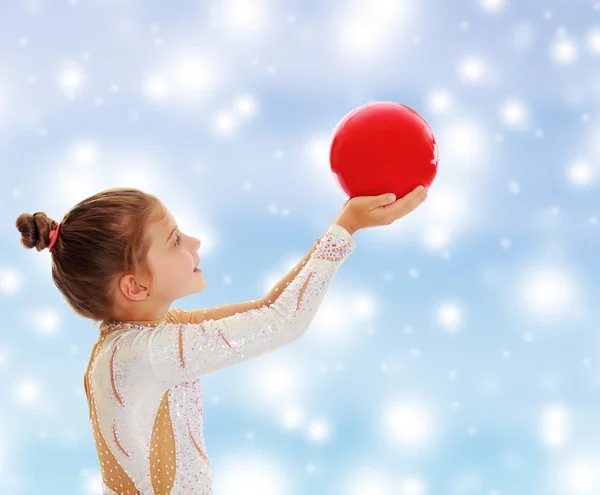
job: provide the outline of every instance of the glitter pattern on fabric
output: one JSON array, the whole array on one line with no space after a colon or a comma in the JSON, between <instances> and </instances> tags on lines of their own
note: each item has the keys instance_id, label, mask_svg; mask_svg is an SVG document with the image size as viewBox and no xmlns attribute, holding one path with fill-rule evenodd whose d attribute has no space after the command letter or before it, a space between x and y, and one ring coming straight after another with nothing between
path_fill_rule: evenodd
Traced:
<instances>
[{"instance_id":1,"label":"glitter pattern on fabric","mask_svg":"<svg viewBox=\"0 0 600 495\"><path fill-rule=\"evenodd\" d=\"M337 271L356 246L347 230L332 224L319 241L315 250L290 283L283 287L274 302L228 316L204 320L199 323L186 323L186 311L171 309L166 320L151 324L114 321L102 326L100 339L94 347L85 379L91 421L98 452L105 493L152 495L212 495L211 467L203 435L202 400L199 377L277 349L300 338L309 328Z\"/></svg>"}]
</instances>

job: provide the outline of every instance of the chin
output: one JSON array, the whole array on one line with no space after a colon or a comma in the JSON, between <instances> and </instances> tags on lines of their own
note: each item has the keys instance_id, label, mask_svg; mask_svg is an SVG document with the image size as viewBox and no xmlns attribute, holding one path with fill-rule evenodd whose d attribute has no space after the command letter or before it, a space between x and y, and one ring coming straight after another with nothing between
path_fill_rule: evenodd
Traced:
<instances>
[{"instance_id":1,"label":"chin","mask_svg":"<svg viewBox=\"0 0 600 495\"><path fill-rule=\"evenodd\" d=\"M198 293L204 291L204 288L205 290L207 284L205 279L202 276L202 281L195 284L196 287L194 288L193 293Z\"/></svg>"}]
</instances>

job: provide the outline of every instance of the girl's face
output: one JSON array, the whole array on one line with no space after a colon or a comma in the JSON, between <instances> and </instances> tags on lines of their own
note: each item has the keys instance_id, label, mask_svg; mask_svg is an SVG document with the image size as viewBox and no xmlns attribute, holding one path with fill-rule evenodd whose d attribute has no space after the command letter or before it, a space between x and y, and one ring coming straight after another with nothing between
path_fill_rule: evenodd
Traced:
<instances>
[{"instance_id":1,"label":"girl's face","mask_svg":"<svg viewBox=\"0 0 600 495\"><path fill-rule=\"evenodd\" d=\"M206 281L201 271L195 269L200 261L198 253L201 243L199 239L186 235L180 231L174 218L165 207L165 216L160 220L153 222L150 227L152 242L148 255L148 261L153 273L153 280L151 285L152 299L169 302L204 290L206 286Z\"/></svg>"}]
</instances>

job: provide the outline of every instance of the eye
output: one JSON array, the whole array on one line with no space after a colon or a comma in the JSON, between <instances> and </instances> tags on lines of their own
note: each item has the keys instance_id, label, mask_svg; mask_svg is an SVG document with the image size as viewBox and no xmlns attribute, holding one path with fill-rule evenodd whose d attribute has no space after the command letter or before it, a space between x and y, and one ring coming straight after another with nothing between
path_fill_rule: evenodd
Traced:
<instances>
[{"instance_id":1,"label":"eye","mask_svg":"<svg viewBox=\"0 0 600 495\"><path fill-rule=\"evenodd\" d=\"M179 246L180 244L181 236L177 235L176 236L176 240L174 246Z\"/></svg>"}]
</instances>

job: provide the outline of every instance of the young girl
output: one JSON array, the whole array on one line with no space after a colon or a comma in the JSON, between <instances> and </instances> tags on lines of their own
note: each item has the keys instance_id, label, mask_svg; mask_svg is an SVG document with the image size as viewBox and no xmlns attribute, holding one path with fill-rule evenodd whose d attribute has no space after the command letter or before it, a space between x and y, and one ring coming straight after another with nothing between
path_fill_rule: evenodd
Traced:
<instances>
[{"instance_id":1,"label":"young girl","mask_svg":"<svg viewBox=\"0 0 600 495\"><path fill-rule=\"evenodd\" d=\"M74 311L79 315L100 324L99 337L92 350L84 381L105 495L195 495L212 493L211 470L203 436L203 421L199 376L249 359L293 342L306 332L338 269L356 247L351 234L362 228L390 224L415 208L427 197L427 189L419 188L396 201L393 196L358 197L347 201L338 216L303 259L262 298L204 310L186 311L169 307L175 300L204 290L206 283L199 265L200 240L182 233L170 212L155 196L130 188L113 188L91 196L74 206L58 224L43 213L21 214L16 221L23 246L40 251L46 247L51 251L53 281Z\"/></svg>"}]
</instances>

